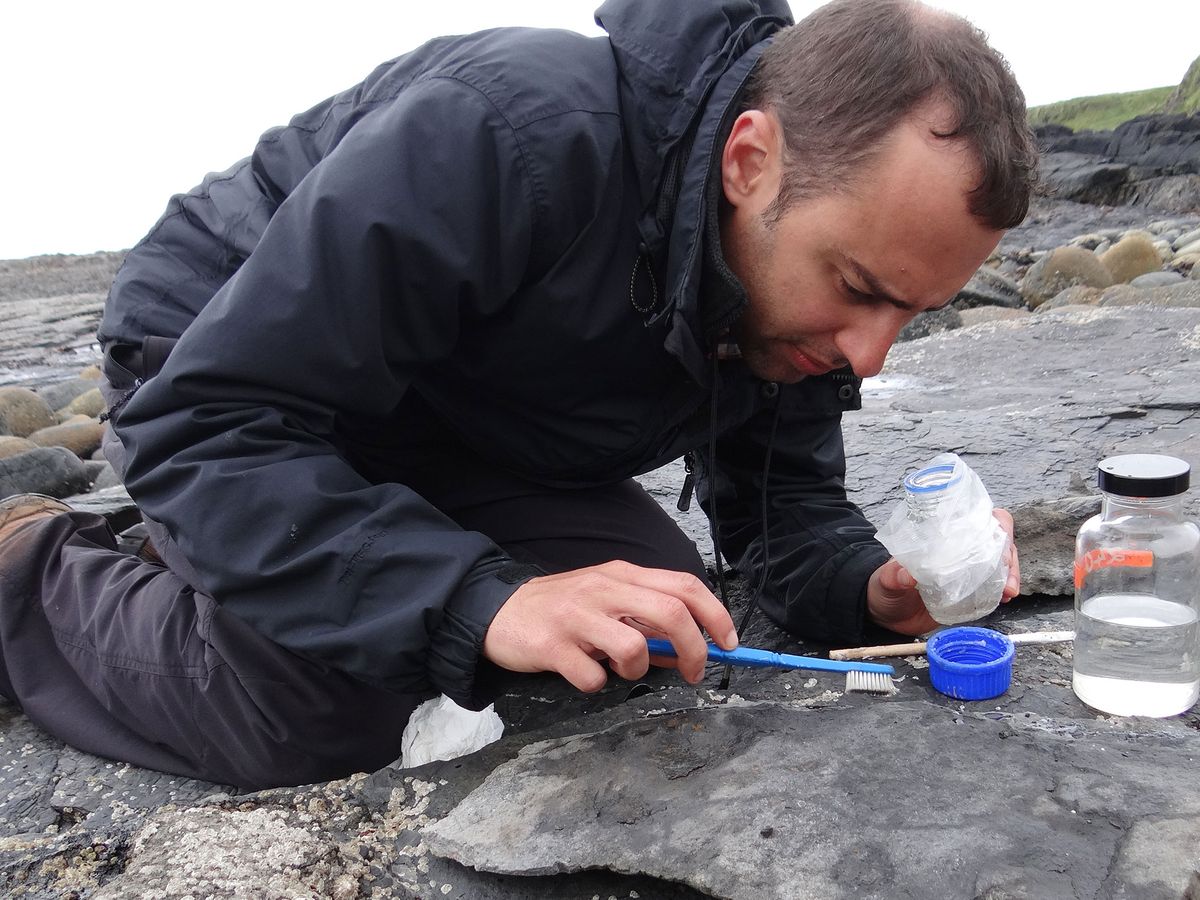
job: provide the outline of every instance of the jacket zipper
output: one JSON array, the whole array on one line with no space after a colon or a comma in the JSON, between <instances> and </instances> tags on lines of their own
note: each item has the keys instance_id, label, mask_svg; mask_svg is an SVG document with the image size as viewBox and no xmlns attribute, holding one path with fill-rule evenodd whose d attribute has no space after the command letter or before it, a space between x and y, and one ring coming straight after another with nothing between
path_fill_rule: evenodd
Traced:
<instances>
[{"instance_id":1,"label":"jacket zipper","mask_svg":"<svg viewBox=\"0 0 1200 900\"><path fill-rule=\"evenodd\" d=\"M686 512L690 509L696 481L694 451L688 451L684 456L685 476L680 495L677 502L677 509L681 512Z\"/></svg>"}]
</instances>

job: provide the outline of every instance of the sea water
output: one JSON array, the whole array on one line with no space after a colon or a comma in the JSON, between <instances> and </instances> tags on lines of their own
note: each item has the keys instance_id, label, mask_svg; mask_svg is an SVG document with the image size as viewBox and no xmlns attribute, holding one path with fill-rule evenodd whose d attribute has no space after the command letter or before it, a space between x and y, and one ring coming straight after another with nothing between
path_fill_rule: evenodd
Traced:
<instances>
[{"instance_id":1,"label":"sea water","mask_svg":"<svg viewBox=\"0 0 1200 900\"><path fill-rule=\"evenodd\" d=\"M1077 696L1090 707L1114 715L1171 716L1188 710L1200 696L1200 624L1194 608L1147 594L1100 594L1084 601L1077 615L1074 654L1073 688Z\"/></svg>"}]
</instances>

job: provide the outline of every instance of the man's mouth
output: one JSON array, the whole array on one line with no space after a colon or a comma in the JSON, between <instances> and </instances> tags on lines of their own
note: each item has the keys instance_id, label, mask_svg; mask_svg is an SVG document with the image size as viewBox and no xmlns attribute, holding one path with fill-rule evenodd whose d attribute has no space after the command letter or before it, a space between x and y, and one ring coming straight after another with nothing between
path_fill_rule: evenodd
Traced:
<instances>
[{"instance_id":1,"label":"man's mouth","mask_svg":"<svg viewBox=\"0 0 1200 900\"><path fill-rule=\"evenodd\" d=\"M787 353L790 364L799 372L807 376L817 376L822 375L837 368L813 358L793 346L787 347Z\"/></svg>"}]
</instances>

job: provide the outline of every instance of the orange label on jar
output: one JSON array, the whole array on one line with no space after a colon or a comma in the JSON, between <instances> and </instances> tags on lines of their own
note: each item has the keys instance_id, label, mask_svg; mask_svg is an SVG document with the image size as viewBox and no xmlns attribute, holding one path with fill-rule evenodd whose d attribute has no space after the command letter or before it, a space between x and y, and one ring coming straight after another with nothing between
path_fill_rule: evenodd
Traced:
<instances>
[{"instance_id":1,"label":"orange label on jar","mask_svg":"<svg viewBox=\"0 0 1200 900\"><path fill-rule=\"evenodd\" d=\"M1088 552L1075 561L1074 576L1076 590L1081 588L1088 573L1101 569L1115 567L1150 568L1154 563L1153 551L1145 550L1095 549Z\"/></svg>"}]
</instances>

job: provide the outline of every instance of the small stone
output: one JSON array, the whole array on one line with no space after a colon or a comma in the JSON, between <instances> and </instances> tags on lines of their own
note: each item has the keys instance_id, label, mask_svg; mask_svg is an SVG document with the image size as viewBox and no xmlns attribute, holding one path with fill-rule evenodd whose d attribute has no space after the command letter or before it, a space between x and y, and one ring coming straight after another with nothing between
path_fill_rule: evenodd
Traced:
<instances>
[{"instance_id":1,"label":"small stone","mask_svg":"<svg viewBox=\"0 0 1200 900\"><path fill-rule=\"evenodd\" d=\"M1131 232L1100 256L1100 260L1108 270L1116 283L1128 283L1138 276L1159 270L1163 261L1150 236L1142 232Z\"/></svg>"},{"instance_id":2,"label":"small stone","mask_svg":"<svg viewBox=\"0 0 1200 900\"><path fill-rule=\"evenodd\" d=\"M41 429L29 435L29 441L43 447L65 447L81 458L87 457L100 447L104 432L104 426L97 422L80 423L56 425Z\"/></svg>"},{"instance_id":3,"label":"small stone","mask_svg":"<svg viewBox=\"0 0 1200 900\"><path fill-rule=\"evenodd\" d=\"M760 831L760 836L764 838L769 838L773 836L774 830L772 826L764 826Z\"/></svg>"},{"instance_id":4,"label":"small stone","mask_svg":"<svg viewBox=\"0 0 1200 900\"><path fill-rule=\"evenodd\" d=\"M1177 252L1182 252L1182 248L1194 243L1200 243L1200 229L1194 229L1180 235L1172 241L1172 247Z\"/></svg>"},{"instance_id":5,"label":"small stone","mask_svg":"<svg viewBox=\"0 0 1200 900\"><path fill-rule=\"evenodd\" d=\"M1068 246L1058 248L1041 259L1030 268L1022 282L1021 289L1027 305L1034 309L1056 296L1068 287L1079 285L1104 288L1114 283L1112 276L1104 264L1093 254L1081 248Z\"/></svg>"},{"instance_id":6,"label":"small stone","mask_svg":"<svg viewBox=\"0 0 1200 900\"><path fill-rule=\"evenodd\" d=\"M91 417L97 417L105 410L106 406L103 396L98 388L94 388L73 399L62 411L72 414L82 414Z\"/></svg>"},{"instance_id":7,"label":"small stone","mask_svg":"<svg viewBox=\"0 0 1200 900\"><path fill-rule=\"evenodd\" d=\"M14 387L0 388L0 435L8 435L26 437L34 431L57 424L57 420L53 413L41 397L26 388Z\"/></svg>"},{"instance_id":8,"label":"small stone","mask_svg":"<svg viewBox=\"0 0 1200 900\"><path fill-rule=\"evenodd\" d=\"M1200 254L1200 240L1185 244L1175 247L1175 251L1177 255Z\"/></svg>"},{"instance_id":9,"label":"small stone","mask_svg":"<svg viewBox=\"0 0 1200 900\"><path fill-rule=\"evenodd\" d=\"M35 391L47 404L52 410L61 410L76 398L96 388L96 380L76 377L65 381L39 388Z\"/></svg>"},{"instance_id":10,"label":"small stone","mask_svg":"<svg viewBox=\"0 0 1200 900\"><path fill-rule=\"evenodd\" d=\"M1155 271L1135 277L1129 284L1133 287L1154 287L1179 283L1186 280L1182 274L1174 271Z\"/></svg>"},{"instance_id":11,"label":"small stone","mask_svg":"<svg viewBox=\"0 0 1200 900\"><path fill-rule=\"evenodd\" d=\"M1036 309L1037 313L1069 306L1077 306L1081 305L1092 306L1096 305L1102 293L1100 288L1077 285L1067 288L1047 302L1040 304Z\"/></svg>"}]
</instances>

